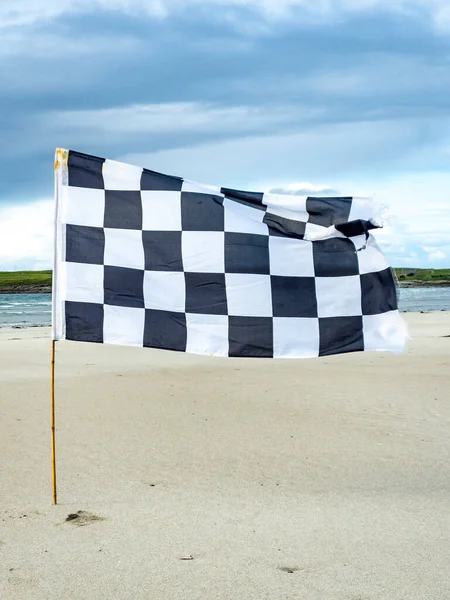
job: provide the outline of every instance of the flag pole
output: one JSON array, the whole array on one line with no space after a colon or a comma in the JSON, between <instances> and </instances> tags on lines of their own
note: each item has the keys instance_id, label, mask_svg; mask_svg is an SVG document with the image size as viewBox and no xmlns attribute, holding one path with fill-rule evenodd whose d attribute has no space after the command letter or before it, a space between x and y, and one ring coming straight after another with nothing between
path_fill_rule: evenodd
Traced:
<instances>
[{"instance_id":1,"label":"flag pole","mask_svg":"<svg viewBox=\"0 0 450 600\"><path fill-rule=\"evenodd\" d=\"M57 493L56 470L56 450L55 427L55 340L52 340L51 353L51 433L52 455L52 480L53 500L53 504L57 505Z\"/></svg>"},{"instance_id":2,"label":"flag pole","mask_svg":"<svg viewBox=\"0 0 450 600\"><path fill-rule=\"evenodd\" d=\"M58 265L61 259L61 233L59 227L59 197L60 187L63 181L63 175L67 178L68 151L57 147L55 152L54 173L54 248L53 261L52 284L52 333L51 356L51 448L52 470L52 484L53 504L57 505L56 451L55 412L55 348L56 340L61 338L60 333L61 324L59 312L61 305L60 305L57 281L58 269Z\"/></svg>"}]
</instances>

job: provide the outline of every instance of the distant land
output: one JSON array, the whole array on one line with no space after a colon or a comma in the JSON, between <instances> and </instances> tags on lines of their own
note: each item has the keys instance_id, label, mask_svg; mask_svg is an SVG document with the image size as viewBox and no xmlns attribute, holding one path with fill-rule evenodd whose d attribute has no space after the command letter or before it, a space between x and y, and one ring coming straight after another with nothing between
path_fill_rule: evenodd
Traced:
<instances>
[{"instance_id":1,"label":"distant land","mask_svg":"<svg viewBox=\"0 0 450 600\"><path fill-rule=\"evenodd\" d=\"M51 293L52 289L52 271L49 270L45 271L28 271L0 272L0 294L17 293ZM419 287L446 286L450 287L450 269L426 269L404 268L396 268L395 271L399 287Z\"/></svg>"},{"instance_id":2,"label":"distant land","mask_svg":"<svg viewBox=\"0 0 450 600\"><path fill-rule=\"evenodd\" d=\"M52 270L46 271L26 271L0 272L0 293L4 294L19 293L51 293L52 289Z\"/></svg>"},{"instance_id":3,"label":"distant land","mask_svg":"<svg viewBox=\"0 0 450 600\"><path fill-rule=\"evenodd\" d=\"M450 269L437 269L403 268L394 268L399 287L422 287L445 286L450 286Z\"/></svg>"}]
</instances>

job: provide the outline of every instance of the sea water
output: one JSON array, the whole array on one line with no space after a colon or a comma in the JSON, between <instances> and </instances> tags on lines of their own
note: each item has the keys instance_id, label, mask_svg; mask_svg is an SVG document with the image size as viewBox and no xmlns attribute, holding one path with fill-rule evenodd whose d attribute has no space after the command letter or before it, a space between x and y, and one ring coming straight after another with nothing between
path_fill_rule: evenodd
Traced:
<instances>
[{"instance_id":1,"label":"sea water","mask_svg":"<svg viewBox=\"0 0 450 600\"><path fill-rule=\"evenodd\" d=\"M0 294L0 327L48 326L51 322L51 294Z\"/></svg>"},{"instance_id":2,"label":"sea water","mask_svg":"<svg viewBox=\"0 0 450 600\"><path fill-rule=\"evenodd\" d=\"M450 311L450 287L413 287L409 288L400 288L399 291L400 296L399 301L399 309L404 312L437 311L443 310Z\"/></svg>"},{"instance_id":3,"label":"sea water","mask_svg":"<svg viewBox=\"0 0 450 600\"><path fill-rule=\"evenodd\" d=\"M0 294L0 327L50 326L51 321L51 294ZM450 287L419 287L415 288L399 288L399 309L404 312L435 311L445 310L450 312Z\"/></svg>"}]
</instances>

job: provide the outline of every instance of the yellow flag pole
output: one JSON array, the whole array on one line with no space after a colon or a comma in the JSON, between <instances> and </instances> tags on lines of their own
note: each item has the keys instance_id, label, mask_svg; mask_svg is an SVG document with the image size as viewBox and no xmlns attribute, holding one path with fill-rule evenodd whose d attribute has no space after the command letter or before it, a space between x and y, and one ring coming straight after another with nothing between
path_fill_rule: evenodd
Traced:
<instances>
[{"instance_id":1,"label":"yellow flag pole","mask_svg":"<svg viewBox=\"0 0 450 600\"><path fill-rule=\"evenodd\" d=\"M56 450L55 427L55 340L52 340L51 353L51 431L52 453L52 478L53 500L53 504L57 505L57 494L56 471Z\"/></svg>"}]
</instances>

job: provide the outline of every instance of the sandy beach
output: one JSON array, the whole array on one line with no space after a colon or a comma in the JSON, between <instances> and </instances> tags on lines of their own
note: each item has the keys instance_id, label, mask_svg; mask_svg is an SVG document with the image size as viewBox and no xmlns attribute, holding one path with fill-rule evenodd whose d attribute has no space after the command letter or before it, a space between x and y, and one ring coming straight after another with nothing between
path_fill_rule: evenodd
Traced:
<instances>
[{"instance_id":1,"label":"sandy beach","mask_svg":"<svg viewBox=\"0 0 450 600\"><path fill-rule=\"evenodd\" d=\"M57 438L59 506L51 505L49 406L50 331L42 328L0 330L0 600L382 600L450 599L450 313L406 314L412 338L406 354L363 353L300 361L220 359L142 349L63 342L57 343Z\"/></svg>"}]
</instances>

